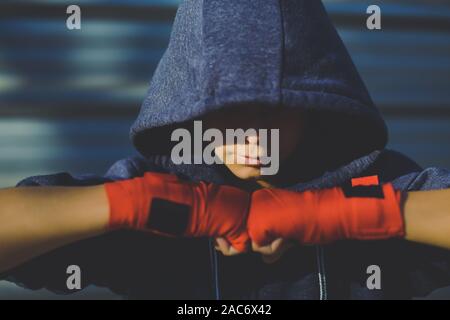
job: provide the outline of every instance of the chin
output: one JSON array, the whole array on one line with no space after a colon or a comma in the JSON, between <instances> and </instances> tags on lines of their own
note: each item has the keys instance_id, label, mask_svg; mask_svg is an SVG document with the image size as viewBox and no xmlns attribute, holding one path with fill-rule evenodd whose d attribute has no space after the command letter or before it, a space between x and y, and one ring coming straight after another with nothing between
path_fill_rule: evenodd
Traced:
<instances>
[{"instance_id":1,"label":"chin","mask_svg":"<svg viewBox=\"0 0 450 320\"><path fill-rule=\"evenodd\" d=\"M240 165L229 165L228 168L234 175L240 179L245 180L253 180L257 179L261 177L261 172L259 167Z\"/></svg>"}]
</instances>

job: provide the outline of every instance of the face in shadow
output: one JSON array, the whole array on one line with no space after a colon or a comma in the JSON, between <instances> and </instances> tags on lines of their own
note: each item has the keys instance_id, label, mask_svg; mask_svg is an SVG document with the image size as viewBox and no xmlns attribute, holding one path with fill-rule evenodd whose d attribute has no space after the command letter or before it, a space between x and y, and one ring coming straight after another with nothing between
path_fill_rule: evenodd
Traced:
<instances>
[{"instance_id":1,"label":"face in shadow","mask_svg":"<svg viewBox=\"0 0 450 320\"><path fill-rule=\"evenodd\" d=\"M253 180L263 185L275 177L265 174L264 168L268 165L263 160L268 157L272 161L278 161L280 166L294 153L304 138L305 120L306 115L298 110L286 108L253 107L243 107L211 114L202 119L204 129L217 129L221 131L223 137L227 137L227 133L241 129L245 132L245 140L231 142L225 138L223 144L214 147L215 154L234 176L240 179L247 180ZM274 130L278 130L278 138L273 137Z\"/></svg>"}]
</instances>

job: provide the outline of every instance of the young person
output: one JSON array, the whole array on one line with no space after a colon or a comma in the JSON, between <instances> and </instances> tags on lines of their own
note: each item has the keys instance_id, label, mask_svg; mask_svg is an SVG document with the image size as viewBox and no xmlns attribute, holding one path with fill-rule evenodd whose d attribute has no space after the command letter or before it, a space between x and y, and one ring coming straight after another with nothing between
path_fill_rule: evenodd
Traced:
<instances>
[{"instance_id":1,"label":"young person","mask_svg":"<svg viewBox=\"0 0 450 320\"><path fill-rule=\"evenodd\" d=\"M402 154L385 149L387 130L320 1L266 1L263 6L253 1L206 1L188 0L180 4L169 45L156 71L139 115L131 130L131 139L142 155L117 161L104 176L59 174L29 177L13 188L0 190L0 268L4 278L34 289L43 288L66 293L67 266L75 264L81 267L83 287L92 284L104 286L131 298L157 298L356 299L412 298L450 284L450 203L450 171L436 168L423 169ZM214 152L225 164L175 164L171 156L171 133L178 128L192 129L193 120L201 120L205 127L223 132L227 129L279 129L280 171L275 175L262 175L260 136L248 136L244 143L218 144ZM382 287L374 289L367 286L368 268L374 265L381 269ZM244 164L228 160L244 158Z\"/></svg>"}]
</instances>

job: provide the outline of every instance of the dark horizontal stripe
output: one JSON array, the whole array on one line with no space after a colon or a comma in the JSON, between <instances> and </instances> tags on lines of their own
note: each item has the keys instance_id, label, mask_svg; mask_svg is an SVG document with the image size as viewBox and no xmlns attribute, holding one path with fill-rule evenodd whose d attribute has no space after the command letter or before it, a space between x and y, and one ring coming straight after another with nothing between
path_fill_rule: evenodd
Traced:
<instances>
[{"instance_id":1,"label":"dark horizontal stripe","mask_svg":"<svg viewBox=\"0 0 450 320\"><path fill-rule=\"evenodd\" d=\"M91 103L88 105L79 105L81 104L73 105L69 104L59 105L43 105L35 104L32 106L16 105L13 107L6 105L0 105L0 117L22 117L45 118L65 117L69 116L72 118L100 117L98 118L111 117L126 117L137 116L139 110L139 106L130 104L118 106L117 105L112 107L111 104L99 104Z\"/></svg>"},{"instance_id":2,"label":"dark horizontal stripe","mask_svg":"<svg viewBox=\"0 0 450 320\"><path fill-rule=\"evenodd\" d=\"M24 87L31 84L26 82L38 79L41 86L46 85L44 81L57 81L62 88L67 83L71 83L75 77L107 76L116 78L123 82L142 82L146 85L158 63L153 61L143 64L142 61L127 61L126 63L106 64L100 64L92 62L79 65L67 63L42 63L38 64L32 61L21 62L20 64L8 63L2 63L0 60L0 77L5 76L14 78L16 75L20 77ZM37 83L31 83L34 87ZM69 86L67 89L71 89Z\"/></svg>"},{"instance_id":3,"label":"dark horizontal stripe","mask_svg":"<svg viewBox=\"0 0 450 320\"><path fill-rule=\"evenodd\" d=\"M0 90L0 108L22 108L23 106L32 108L49 106L59 108L76 106L78 103L83 109L85 105L108 105L113 108L118 107L128 107L137 103L140 104L145 97L148 86L147 80L150 79L151 71L148 75L133 79L126 77L122 77L116 76L103 79L95 79L96 74L92 80L89 76L83 76L72 79L56 78L49 82L47 76L22 79L20 84L14 88Z\"/></svg>"}]
</instances>

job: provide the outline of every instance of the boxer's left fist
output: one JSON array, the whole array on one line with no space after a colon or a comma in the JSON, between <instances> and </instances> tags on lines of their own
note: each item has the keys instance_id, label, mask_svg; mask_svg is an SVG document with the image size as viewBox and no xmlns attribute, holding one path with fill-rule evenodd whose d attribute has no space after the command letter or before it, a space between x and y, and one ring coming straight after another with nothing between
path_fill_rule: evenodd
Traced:
<instances>
[{"instance_id":1,"label":"boxer's left fist","mask_svg":"<svg viewBox=\"0 0 450 320\"><path fill-rule=\"evenodd\" d=\"M401 193L394 190L392 184L379 185L379 192L375 195L361 193L346 194L342 188L337 187L329 189L300 192L296 192L278 189L264 189L254 192L252 196L247 227L250 237L257 246L267 246L277 239L281 238L294 240L301 244L322 244L344 239L373 240L404 236L404 222L400 206L401 198Z\"/></svg>"}]
</instances>

